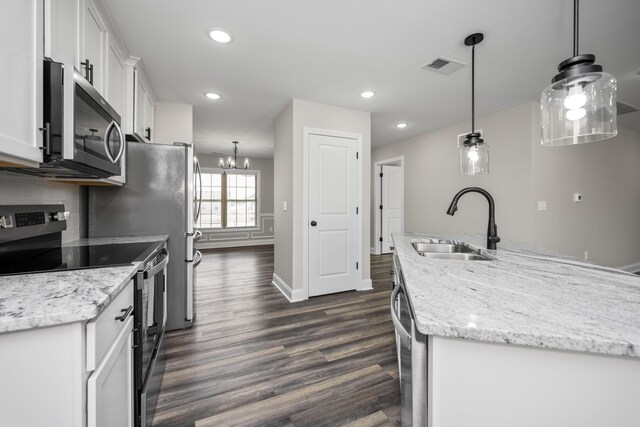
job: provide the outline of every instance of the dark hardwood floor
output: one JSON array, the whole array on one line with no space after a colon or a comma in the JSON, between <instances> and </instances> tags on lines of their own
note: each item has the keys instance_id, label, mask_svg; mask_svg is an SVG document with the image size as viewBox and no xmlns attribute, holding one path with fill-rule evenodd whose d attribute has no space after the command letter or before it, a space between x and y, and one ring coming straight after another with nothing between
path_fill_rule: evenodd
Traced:
<instances>
[{"instance_id":1,"label":"dark hardwood floor","mask_svg":"<svg viewBox=\"0 0 640 427\"><path fill-rule=\"evenodd\" d=\"M169 332L166 337L167 364L154 422L158 426L381 426L400 425L399 390L393 328L389 312L391 256L371 256L373 291L349 292L318 297L291 305L271 283L273 268L273 246L257 247L208 251L197 270L196 321L190 330Z\"/></svg>"}]
</instances>

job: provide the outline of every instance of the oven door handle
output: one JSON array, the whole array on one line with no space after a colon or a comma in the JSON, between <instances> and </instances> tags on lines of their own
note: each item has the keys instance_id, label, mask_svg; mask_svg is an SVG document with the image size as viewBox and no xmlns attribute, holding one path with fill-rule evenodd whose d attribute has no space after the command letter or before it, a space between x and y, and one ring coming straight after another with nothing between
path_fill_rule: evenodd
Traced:
<instances>
[{"instance_id":1,"label":"oven door handle","mask_svg":"<svg viewBox=\"0 0 640 427\"><path fill-rule=\"evenodd\" d=\"M144 271L144 279L147 279L154 276L160 271L164 269L168 264L169 260L169 253L167 249L163 248L161 252L161 254L165 254L166 256L161 262L149 269Z\"/></svg>"},{"instance_id":2,"label":"oven door handle","mask_svg":"<svg viewBox=\"0 0 640 427\"><path fill-rule=\"evenodd\" d=\"M121 128L114 120L108 126L105 132L104 143L104 148L108 158L113 164L117 164L124 152L125 147L125 143ZM120 142L118 153L114 159L109 146L109 141L111 133L115 129L118 133Z\"/></svg>"},{"instance_id":3,"label":"oven door handle","mask_svg":"<svg viewBox=\"0 0 640 427\"><path fill-rule=\"evenodd\" d=\"M196 251L196 255L193 261L193 268L196 268L201 262L203 258L203 256L201 252L200 251Z\"/></svg>"},{"instance_id":4,"label":"oven door handle","mask_svg":"<svg viewBox=\"0 0 640 427\"><path fill-rule=\"evenodd\" d=\"M402 290L401 286L397 285L393 291L391 297L391 316L394 327L402 344L406 346L410 349L411 347L411 335L406 330L402 324L398 316L396 308L397 307L398 297L399 294Z\"/></svg>"}]
</instances>

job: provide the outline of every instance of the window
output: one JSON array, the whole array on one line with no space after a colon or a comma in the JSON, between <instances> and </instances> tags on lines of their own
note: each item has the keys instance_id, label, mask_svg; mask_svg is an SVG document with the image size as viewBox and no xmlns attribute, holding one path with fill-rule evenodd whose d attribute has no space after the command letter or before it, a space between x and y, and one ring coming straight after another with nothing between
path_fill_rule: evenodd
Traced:
<instances>
[{"instance_id":1,"label":"window","mask_svg":"<svg viewBox=\"0 0 640 427\"><path fill-rule=\"evenodd\" d=\"M258 173L254 172L246 173L206 172L202 172L202 204L200 217L195 227L200 228L224 228L255 227L257 223L257 195Z\"/></svg>"}]
</instances>

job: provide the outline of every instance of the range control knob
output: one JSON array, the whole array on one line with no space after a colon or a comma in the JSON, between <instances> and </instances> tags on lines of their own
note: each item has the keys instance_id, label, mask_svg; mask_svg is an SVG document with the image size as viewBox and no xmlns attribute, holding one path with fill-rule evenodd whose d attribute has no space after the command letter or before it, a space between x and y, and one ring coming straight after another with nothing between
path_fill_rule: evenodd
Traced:
<instances>
[{"instance_id":1,"label":"range control knob","mask_svg":"<svg viewBox=\"0 0 640 427\"><path fill-rule=\"evenodd\" d=\"M12 218L10 216L6 216L2 215L4 216L0 216L0 228L12 228L13 226Z\"/></svg>"},{"instance_id":2,"label":"range control knob","mask_svg":"<svg viewBox=\"0 0 640 427\"><path fill-rule=\"evenodd\" d=\"M50 216L50 220L53 221L65 221L69 219L70 213L68 212L57 212L55 213L51 213Z\"/></svg>"}]
</instances>

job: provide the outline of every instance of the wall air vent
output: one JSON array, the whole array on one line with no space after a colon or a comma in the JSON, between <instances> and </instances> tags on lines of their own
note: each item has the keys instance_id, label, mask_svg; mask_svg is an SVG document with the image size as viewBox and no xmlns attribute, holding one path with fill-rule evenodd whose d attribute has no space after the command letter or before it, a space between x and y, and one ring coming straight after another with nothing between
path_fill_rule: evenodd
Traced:
<instances>
[{"instance_id":1,"label":"wall air vent","mask_svg":"<svg viewBox=\"0 0 640 427\"><path fill-rule=\"evenodd\" d=\"M617 114L618 116L635 112L640 110L640 109L629 104L628 104L618 101L616 106L617 110Z\"/></svg>"},{"instance_id":2,"label":"wall air vent","mask_svg":"<svg viewBox=\"0 0 640 427\"><path fill-rule=\"evenodd\" d=\"M439 57L432 60L426 64L422 67L423 69L435 71L439 73L448 75L458 70L466 65L465 63L442 57Z\"/></svg>"}]
</instances>

